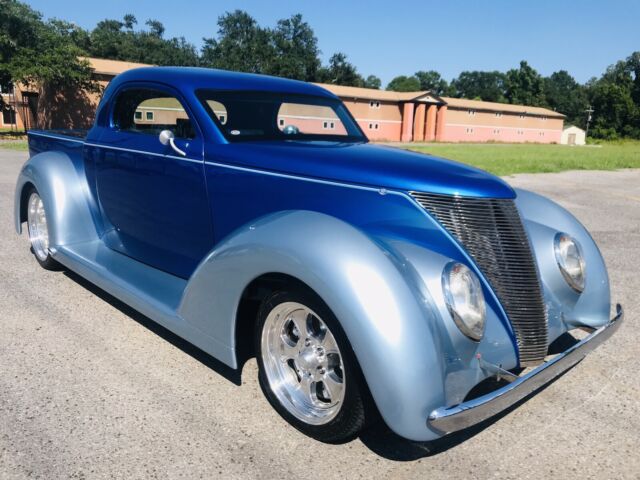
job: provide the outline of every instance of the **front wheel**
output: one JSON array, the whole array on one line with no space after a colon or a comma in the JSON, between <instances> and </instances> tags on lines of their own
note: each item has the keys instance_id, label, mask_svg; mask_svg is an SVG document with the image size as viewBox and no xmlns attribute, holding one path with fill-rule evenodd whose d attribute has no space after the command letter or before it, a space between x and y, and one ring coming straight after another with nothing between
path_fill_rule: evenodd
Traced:
<instances>
[{"instance_id":1,"label":"front wheel","mask_svg":"<svg viewBox=\"0 0 640 480\"><path fill-rule=\"evenodd\" d=\"M321 441L335 443L354 437L365 426L365 404L363 400L366 390L357 362L344 333L337 320L327 306L316 296L309 292L292 290L276 292L264 300L258 315L258 327L256 331L256 348L259 367L259 380L266 397L279 414L300 431Z\"/></svg>"},{"instance_id":2,"label":"front wheel","mask_svg":"<svg viewBox=\"0 0 640 480\"><path fill-rule=\"evenodd\" d=\"M52 258L49 249L49 238L47 218L44 203L34 187L28 195L27 212L28 235L31 245L31 249L39 264L44 268L48 270L59 270L62 266Z\"/></svg>"}]
</instances>

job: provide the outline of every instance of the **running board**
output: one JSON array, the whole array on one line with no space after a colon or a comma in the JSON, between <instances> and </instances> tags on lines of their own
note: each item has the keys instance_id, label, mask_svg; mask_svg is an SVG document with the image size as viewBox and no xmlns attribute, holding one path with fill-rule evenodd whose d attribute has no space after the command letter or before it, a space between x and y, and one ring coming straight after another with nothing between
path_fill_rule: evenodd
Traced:
<instances>
[{"instance_id":1,"label":"running board","mask_svg":"<svg viewBox=\"0 0 640 480\"><path fill-rule=\"evenodd\" d=\"M177 313L185 289L188 281L151 267L106 247L102 241L94 240L89 242L57 247L51 250L52 257L66 267L154 321L211 355L219 358L222 346L229 354L231 349L191 325ZM229 357L235 359L235 354Z\"/></svg>"}]
</instances>

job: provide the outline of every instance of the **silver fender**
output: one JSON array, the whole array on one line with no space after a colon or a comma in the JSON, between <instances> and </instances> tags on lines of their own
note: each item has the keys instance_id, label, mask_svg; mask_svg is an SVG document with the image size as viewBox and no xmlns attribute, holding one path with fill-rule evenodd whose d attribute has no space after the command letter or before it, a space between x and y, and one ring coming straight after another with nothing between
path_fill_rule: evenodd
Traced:
<instances>
[{"instance_id":1,"label":"silver fender","mask_svg":"<svg viewBox=\"0 0 640 480\"><path fill-rule=\"evenodd\" d=\"M408 438L425 439L428 407L444 403L444 394L442 357L434 331L435 320L419 299L391 255L361 231L336 218L310 211L290 211L269 215L239 230L213 250L198 268L187 286L178 313L182 318L213 338L232 347L224 361L236 368L237 363L234 355L236 311L244 288L255 278L268 273L280 273L292 276L305 283L325 301L339 320L351 344L375 401L384 419L393 430Z\"/></svg>"},{"instance_id":2,"label":"silver fender","mask_svg":"<svg viewBox=\"0 0 640 480\"><path fill-rule=\"evenodd\" d=\"M30 184L34 185L38 191L46 208L49 233L50 248L54 250L58 246L93 240L97 238L95 226L87 200L88 196L88 188L84 172L78 172L72 159L66 153L51 151L35 155L26 162L19 175L16 186L14 208L15 229L19 235L22 231L22 224L25 219L21 214L21 204L26 187Z\"/></svg>"},{"instance_id":3,"label":"silver fender","mask_svg":"<svg viewBox=\"0 0 640 480\"><path fill-rule=\"evenodd\" d=\"M595 242L581 223L569 212L554 202L540 195L524 190L518 189L516 203L521 213L532 244L540 273L545 301L549 312L549 332L551 341L564 331L581 326L596 328L604 325L609 322L611 311L609 278L604 260ZM569 287L559 271L554 254L554 237L559 232L564 232L577 239L581 244L586 261L586 279L585 290L579 295Z\"/></svg>"}]
</instances>

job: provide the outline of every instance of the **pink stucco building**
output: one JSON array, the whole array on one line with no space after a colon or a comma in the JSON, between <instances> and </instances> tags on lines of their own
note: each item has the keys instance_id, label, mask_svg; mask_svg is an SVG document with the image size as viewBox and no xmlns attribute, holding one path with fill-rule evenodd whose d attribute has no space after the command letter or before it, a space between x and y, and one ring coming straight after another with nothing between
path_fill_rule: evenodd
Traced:
<instances>
[{"instance_id":1,"label":"pink stucco building","mask_svg":"<svg viewBox=\"0 0 640 480\"><path fill-rule=\"evenodd\" d=\"M341 98L367 136L373 141L406 142L440 141L445 142L511 142L561 143L564 115L544 108L436 96L429 91L399 92L324 84L320 84ZM0 127L26 128L87 128L92 124L99 95L83 92L51 92L44 89L32 92L17 86L9 94L0 88L7 107L0 116ZM283 107L278 121L283 125L295 118L295 124L309 131L336 130L342 128L335 117L321 109L301 111L292 105ZM94 77L103 88L119 73L145 65L128 62L87 58L94 70ZM148 110L157 110L158 119L165 115L158 106L149 105ZM155 113L139 112L145 115L155 119ZM225 111L219 111L215 111L225 118Z\"/></svg>"},{"instance_id":2,"label":"pink stucco building","mask_svg":"<svg viewBox=\"0 0 640 480\"><path fill-rule=\"evenodd\" d=\"M341 98L371 140L413 142L431 141L454 142L502 142L517 143L524 142L547 143L560 143L565 115L545 108L437 96L428 91L410 92L397 92L324 84L320 84Z\"/></svg>"}]
</instances>

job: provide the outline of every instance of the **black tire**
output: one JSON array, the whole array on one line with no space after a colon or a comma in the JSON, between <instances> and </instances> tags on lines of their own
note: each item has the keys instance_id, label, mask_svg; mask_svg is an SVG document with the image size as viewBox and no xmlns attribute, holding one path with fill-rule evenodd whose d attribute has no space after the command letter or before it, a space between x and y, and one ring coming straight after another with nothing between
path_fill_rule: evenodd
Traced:
<instances>
[{"instance_id":1,"label":"black tire","mask_svg":"<svg viewBox=\"0 0 640 480\"><path fill-rule=\"evenodd\" d=\"M36 260L41 267L46 270L53 271L59 271L63 269L63 266L58 262L52 258L51 254L48 251L44 259L39 257L36 253L32 245L30 245L30 250ZM40 196L39 193L35 187L31 187L27 192L25 199L27 203L26 208L29 209L29 200L34 193ZM30 242L31 240L31 227L27 219L27 231ZM46 205L45 207L45 217L46 215Z\"/></svg>"},{"instance_id":2,"label":"black tire","mask_svg":"<svg viewBox=\"0 0 640 480\"><path fill-rule=\"evenodd\" d=\"M335 316L322 300L312 292L299 287L275 292L264 299L259 309L255 331L255 348L259 371L259 383L267 399L273 407L284 419L301 432L317 440L327 443L342 443L355 437L364 429L370 418L375 416L372 412L372 404L367 387L357 361L345 334ZM309 424L297 418L283 406L271 387L266 373L261 346L261 338L267 316L275 307L284 302L297 302L308 307L319 315L332 333L339 347L346 380L344 398L339 411L328 423L320 425Z\"/></svg>"}]
</instances>

